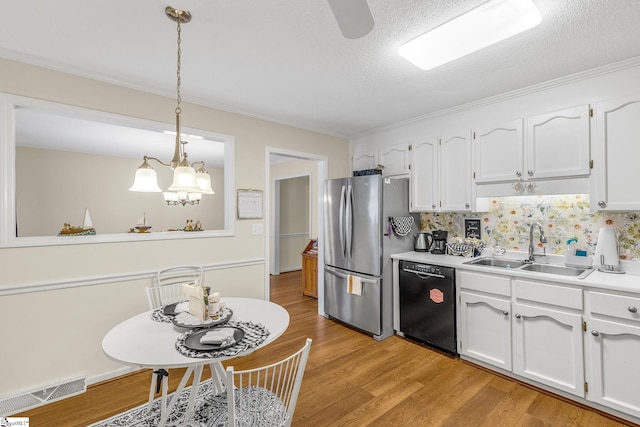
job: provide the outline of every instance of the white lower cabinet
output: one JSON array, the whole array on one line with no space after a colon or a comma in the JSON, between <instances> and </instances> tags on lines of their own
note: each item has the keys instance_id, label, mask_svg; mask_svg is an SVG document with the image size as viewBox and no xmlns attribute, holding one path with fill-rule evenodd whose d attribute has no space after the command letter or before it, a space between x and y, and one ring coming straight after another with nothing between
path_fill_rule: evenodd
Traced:
<instances>
[{"instance_id":1,"label":"white lower cabinet","mask_svg":"<svg viewBox=\"0 0 640 427\"><path fill-rule=\"evenodd\" d=\"M504 277L460 271L458 271L457 282L459 287L458 350L460 354L506 370L511 370L512 362L510 295L510 278Z\"/></svg>"},{"instance_id":2,"label":"white lower cabinet","mask_svg":"<svg viewBox=\"0 0 640 427\"><path fill-rule=\"evenodd\" d=\"M459 342L459 353L500 368L511 371L512 362L511 353L511 333L510 300L506 298L483 295L460 291L460 324L458 328Z\"/></svg>"},{"instance_id":3,"label":"white lower cabinet","mask_svg":"<svg viewBox=\"0 0 640 427\"><path fill-rule=\"evenodd\" d=\"M513 372L519 375L584 398L584 377L582 316L574 313L570 313L559 310L514 303L513 344L514 355Z\"/></svg>"},{"instance_id":4,"label":"white lower cabinet","mask_svg":"<svg viewBox=\"0 0 640 427\"><path fill-rule=\"evenodd\" d=\"M495 367L520 379L557 391L567 397L574 396L582 403L594 402L600 409L608 408L616 415L640 423L640 293L622 293L557 283L457 270L458 310L458 347L460 356L488 367Z\"/></svg>"},{"instance_id":5,"label":"white lower cabinet","mask_svg":"<svg viewBox=\"0 0 640 427\"><path fill-rule=\"evenodd\" d=\"M513 284L513 349L514 355L513 372L519 375L577 396L584 397L583 318L583 302L581 289L551 283L514 279Z\"/></svg>"},{"instance_id":6,"label":"white lower cabinet","mask_svg":"<svg viewBox=\"0 0 640 427\"><path fill-rule=\"evenodd\" d=\"M587 293L590 316L587 320L586 344L588 360L590 367L588 396L589 400L640 418L640 297L593 291Z\"/></svg>"}]
</instances>

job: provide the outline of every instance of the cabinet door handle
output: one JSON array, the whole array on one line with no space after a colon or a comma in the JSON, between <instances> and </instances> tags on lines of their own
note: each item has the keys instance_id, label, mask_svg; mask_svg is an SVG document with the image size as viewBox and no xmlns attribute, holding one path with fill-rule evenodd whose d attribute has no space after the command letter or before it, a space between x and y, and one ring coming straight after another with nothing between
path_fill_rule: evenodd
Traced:
<instances>
[{"instance_id":1,"label":"cabinet door handle","mask_svg":"<svg viewBox=\"0 0 640 427\"><path fill-rule=\"evenodd\" d=\"M522 175L523 174L519 171L516 171L515 173L517 177L521 177Z\"/></svg>"},{"instance_id":2,"label":"cabinet door handle","mask_svg":"<svg viewBox=\"0 0 640 427\"><path fill-rule=\"evenodd\" d=\"M521 314L517 313L515 314L515 318L520 319L521 318Z\"/></svg>"},{"instance_id":3,"label":"cabinet door handle","mask_svg":"<svg viewBox=\"0 0 640 427\"><path fill-rule=\"evenodd\" d=\"M465 207L468 208L470 207L470 203L466 202L468 203L465 203Z\"/></svg>"},{"instance_id":4,"label":"cabinet door handle","mask_svg":"<svg viewBox=\"0 0 640 427\"><path fill-rule=\"evenodd\" d=\"M628 311L632 313L637 313L637 311L638 311L636 307L632 306L630 306L629 308L628 306Z\"/></svg>"},{"instance_id":5,"label":"cabinet door handle","mask_svg":"<svg viewBox=\"0 0 640 427\"><path fill-rule=\"evenodd\" d=\"M435 209L436 208L436 204L432 204L432 208Z\"/></svg>"},{"instance_id":6,"label":"cabinet door handle","mask_svg":"<svg viewBox=\"0 0 640 427\"><path fill-rule=\"evenodd\" d=\"M593 330L592 329L591 334L596 337L599 336L599 332L597 330Z\"/></svg>"},{"instance_id":7,"label":"cabinet door handle","mask_svg":"<svg viewBox=\"0 0 640 427\"><path fill-rule=\"evenodd\" d=\"M528 170L528 172L527 172L529 176L533 176L534 175L534 171L532 170Z\"/></svg>"},{"instance_id":8,"label":"cabinet door handle","mask_svg":"<svg viewBox=\"0 0 640 427\"><path fill-rule=\"evenodd\" d=\"M506 317L507 316L509 315L509 312L506 310L504 310L503 313Z\"/></svg>"},{"instance_id":9,"label":"cabinet door handle","mask_svg":"<svg viewBox=\"0 0 640 427\"><path fill-rule=\"evenodd\" d=\"M606 207L606 202L602 201L599 201L598 204L598 206L602 208Z\"/></svg>"}]
</instances>

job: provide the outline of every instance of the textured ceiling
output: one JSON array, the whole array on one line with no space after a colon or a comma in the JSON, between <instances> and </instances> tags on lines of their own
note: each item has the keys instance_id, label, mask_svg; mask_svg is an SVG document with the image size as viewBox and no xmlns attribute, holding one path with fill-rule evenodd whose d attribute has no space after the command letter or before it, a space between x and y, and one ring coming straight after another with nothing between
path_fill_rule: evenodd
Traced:
<instances>
[{"instance_id":1,"label":"textured ceiling","mask_svg":"<svg viewBox=\"0 0 640 427\"><path fill-rule=\"evenodd\" d=\"M194 19L183 27L182 95L184 100L340 136L353 136L379 127L631 57L640 56L640 0L533 0L543 16L542 24L532 30L430 71L422 71L397 55L398 45L480 4L484 0L369 0L376 27L367 36L352 41L342 37L326 0L134 0L23 0L3 3L3 23L0 27L0 56L174 97L175 87L176 25L163 15L166 4L190 10Z\"/></svg>"}]
</instances>

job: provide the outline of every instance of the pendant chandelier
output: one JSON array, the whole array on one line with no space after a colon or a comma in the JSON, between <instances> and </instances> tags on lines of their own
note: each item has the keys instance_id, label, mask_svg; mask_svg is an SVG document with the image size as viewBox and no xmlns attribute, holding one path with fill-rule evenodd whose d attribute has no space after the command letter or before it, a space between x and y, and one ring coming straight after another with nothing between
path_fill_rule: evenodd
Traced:
<instances>
[{"instance_id":1,"label":"pendant chandelier","mask_svg":"<svg viewBox=\"0 0 640 427\"><path fill-rule=\"evenodd\" d=\"M181 81L181 24L190 22L191 18L190 12L167 6L165 10L166 16L177 24L177 81L176 90L177 94L175 143L174 156L170 163L165 163L154 157L144 156L144 161L138 168L136 172L134 182L129 190L137 192L162 192L162 189L158 186L156 173L147 160L154 160L162 165L173 169L173 182L167 191L163 192L164 198L168 205L174 205L199 204L203 194L213 194L210 177L204 166L204 162L194 162L190 164L188 160L188 155L184 147L187 141L181 141L181 128L180 124L181 114L181 95L180 91ZM196 171L195 165L200 165Z\"/></svg>"}]
</instances>

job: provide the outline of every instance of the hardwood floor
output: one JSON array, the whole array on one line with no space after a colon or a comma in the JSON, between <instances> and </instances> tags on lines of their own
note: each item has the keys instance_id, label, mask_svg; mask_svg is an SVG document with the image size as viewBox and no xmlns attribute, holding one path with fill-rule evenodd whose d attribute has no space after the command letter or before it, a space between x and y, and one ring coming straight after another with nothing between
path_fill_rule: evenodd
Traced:
<instances>
[{"instance_id":1,"label":"hardwood floor","mask_svg":"<svg viewBox=\"0 0 640 427\"><path fill-rule=\"evenodd\" d=\"M272 278L271 299L287 309L291 317L289 328L276 342L246 357L231 361L239 369L262 365L282 359L301 347L306 337L313 338L313 343L293 422L294 426L574 426L609 427L631 425L526 386L397 336L378 342L367 336L317 315L317 300L302 295L300 272L291 272ZM16 415L30 417L30 426L85 426L146 402L150 378L149 370L130 375L89 387L87 393ZM171 371L170 388L175 389L182 373Z\"/></svg>"}]
</instances>

